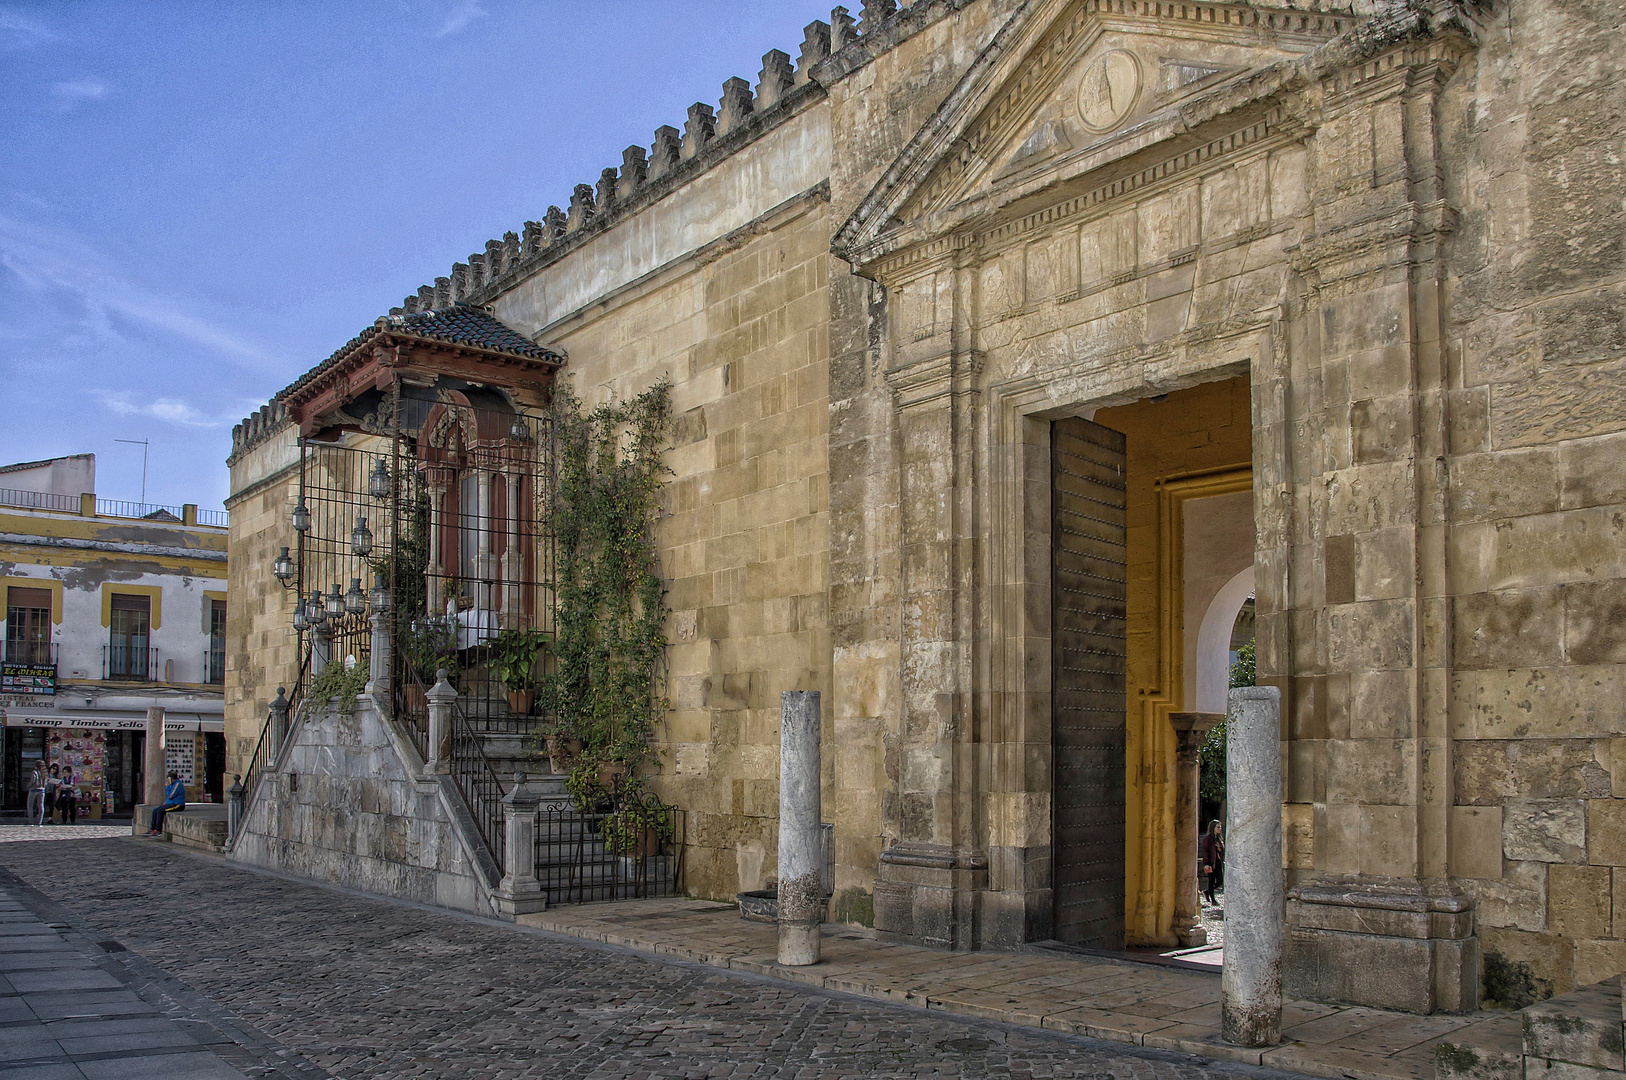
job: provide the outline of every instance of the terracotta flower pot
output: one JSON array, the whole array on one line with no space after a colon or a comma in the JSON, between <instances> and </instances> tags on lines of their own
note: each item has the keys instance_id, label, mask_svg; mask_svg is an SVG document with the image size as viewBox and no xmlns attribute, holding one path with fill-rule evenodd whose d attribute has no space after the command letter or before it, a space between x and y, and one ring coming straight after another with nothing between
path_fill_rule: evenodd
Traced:
<instances>
[{"instance_id":1,"label":"terracotta flower pot","mask_svg":"<svg viewBox=\"0 0 1626 1080\"><path fill-rule=\"evenodd\" d=\"M528 689L520 691L508 691L506 696L511 712L517 716L528 716L531 712L534 696L534 691Z\"/></svg>"},{"instance_id":2,"label":"terracotta flower pot","mask_svg":"<svg viewBox=\"0 0 1626 1080\"><path fill-rule=\"evenodd\" d=\"M629 772L628 766L621 763L608 763L600 766L597 773L599 784L609 792L616 792L621 785L621 781Z\"/></svg>"}]
</instances>

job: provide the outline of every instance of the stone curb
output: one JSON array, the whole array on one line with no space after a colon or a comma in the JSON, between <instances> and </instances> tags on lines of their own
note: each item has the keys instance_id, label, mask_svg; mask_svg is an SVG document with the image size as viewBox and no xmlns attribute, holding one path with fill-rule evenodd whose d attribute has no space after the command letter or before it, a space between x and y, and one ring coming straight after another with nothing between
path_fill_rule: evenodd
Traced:
<instances>
[{"instance_id":1,"label":"stone curb","mask_svg":"<svg viewBox=\"0 0 1626 1080\"><path fill-rule=\"evenodd\" d=\"M873 980L829 962L804 968L783 967L767 956L737 956L617 933L582 928L549 912L523 916L518 921L522 925L563 936L894 1004L901 1004L968 1018L1068 1034L1222 1061L1298 1073L1333 1080L1434 1080L1432 1067L1422 1074L1406 1062L1358 1051L1293 1042L1259 1050L1221 1042L1217 1030L1142 1016L1078 1007L1062 1007L1047 1013L918 992Z\"/></svg>"}]
</instances>

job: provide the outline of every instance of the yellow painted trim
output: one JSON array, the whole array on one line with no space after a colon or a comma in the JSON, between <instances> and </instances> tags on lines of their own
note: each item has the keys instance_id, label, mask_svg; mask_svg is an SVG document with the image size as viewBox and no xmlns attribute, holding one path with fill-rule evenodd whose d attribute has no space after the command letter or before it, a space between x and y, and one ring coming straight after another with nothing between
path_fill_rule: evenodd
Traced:
<instances>
[{"instance_id":1,"label":"yellow painted trim","mask_svg":"<svg viewBox=\"0 0 1626 1080\"><path fill-rule=\"evenodd\" d=\"M111 621L111 602L114 594L135 595L144 595L151 598L150 609L150 628L155 630L161 627L161 586L149 585L133 585L121 583L104 583L101 588L101 612L102 626L109 629Z\"/></svg>"},{"instance_id":2,"label":"yellow painted trim","mask_svg":"<svg viewBox=\"0 0 1626 1080\"><path fill-rule=\"evenodd\" d=\"M163 523L131 518L88 518L77 515L19 513L9 510L0 514L0 531L34 536L134 543L148 542L168 546L192 546L201 551L226 551L228 542L228 529L208 526L188 526L178 523ZM149 534L166 533L182 539L182 545L177 545L163 538Z\"/></svg>"},{"instance_id":3,"label":"yellow painted trim","mask_svg":"<svg viewBox=\"0 0 1626 1080\"><path fill-rule=\"evenodd\" d=\"M226 578L226 564L218 561L205 562L187 557L163 556L117 552L88 552L80 550L56 551L31 545L0 544L0 558L13 564L68 569L82 569L92 561L103 563L116 567L122 565L137 565L144 569L158 567L184 576L224 582Z\"/></svg>"},{"instance_id":4,"label":"yellow painted trim","mask_svg":"<svg viewBox=\"0 0 1626 1080\"><path fill-rule=\"evenodd\" d=\"M54 626L60 626L63 618L62 581L50 578L15 576L0 577L0 600L4 599L3 589L13 586L24 588L41 588L48 589L52 596L51 621Z\"/></svg>"}]
</instances>

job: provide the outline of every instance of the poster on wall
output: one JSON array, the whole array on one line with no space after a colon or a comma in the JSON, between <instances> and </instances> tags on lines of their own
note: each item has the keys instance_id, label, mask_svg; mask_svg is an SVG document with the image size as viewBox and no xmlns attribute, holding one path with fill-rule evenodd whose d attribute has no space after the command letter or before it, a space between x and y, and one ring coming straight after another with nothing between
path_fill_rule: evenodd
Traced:
<instances>
[{"instance_id":1,"label":"poster on wall","mask_svg":"<svg viewBox=\"0 0 1626 1080\"><path fill-rule=\"evenodd\" d=\"M77 813L80 818L98 819L102 817L105 786L105 766L106 754L105 733L100 730L70 728L52 730L46 733L47 741L46 757L48 764L58 766L60 772L71 769L77 796Z\"/></svg>"},{"instance_id":2,"label":"poster on wall","mask_svg":"<svg viewBox=\"0 0 1626 1080\"><path fill-rule=\"evenodd\" d=\"M181 782L190 790L195 784L195 740L191 733L166 734L165 743L165 780L169 772L177 773Z\"/></svg>"}]
</instances>

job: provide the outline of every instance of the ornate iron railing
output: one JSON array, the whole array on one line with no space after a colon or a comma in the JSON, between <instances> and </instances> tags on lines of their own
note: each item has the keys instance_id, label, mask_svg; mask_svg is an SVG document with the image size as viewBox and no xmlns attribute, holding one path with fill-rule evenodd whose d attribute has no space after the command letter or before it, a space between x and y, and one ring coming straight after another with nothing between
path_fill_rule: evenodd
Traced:
<instances>
[{"instance_id":1,"label":"ornate iron railing","mask_svg":"<svg viewBox=\"0 0 1626 1080\"><path fill-rule=\"evenodd\" d=\"M686 823L685 812L640 793L608 797L583 809L570 799L541 805L535 843L536 873L552 904L681 896Z\"/></svg>"}]
</instances>

